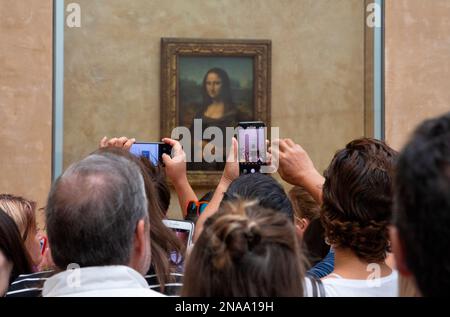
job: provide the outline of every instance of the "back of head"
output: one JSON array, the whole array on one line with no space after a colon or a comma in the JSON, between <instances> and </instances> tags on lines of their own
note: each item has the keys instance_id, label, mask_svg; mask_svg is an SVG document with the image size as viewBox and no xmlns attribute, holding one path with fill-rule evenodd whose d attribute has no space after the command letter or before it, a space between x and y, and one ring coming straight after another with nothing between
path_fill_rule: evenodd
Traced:
<instances>
[{"instance_id":1,"label":"back of head","mask_svg":"<svg viewBox=\"0 0 450 317\"><path fill-rule=\"evenodd\" d=\"M397 228L405 250L407 267L413 274L420 292L425 296L450 296L450 256L448 252L450 248L450 113L440 117L426 121L419 126L413 136L400 155L397 167L395 181L396 196L395 203L394 222Z\"/></svg>"},{"instance_id":2,"label":"back of head","mask_svg":"<svg viewBox=\"0 0 450 317\"><path fill-rule=\"evenodd\" d=\"M115 155L122 157L138 166L143 179L148 205L148 214L151 225L150 230L151 256L152 262L152 270L156 273L157 279L161 286L160 289L164 293L164 284L175 281L170 272L176 269L177 263L171 263L172 254L175 253L183 257L185 250L183 245L178 237L162 222L170 202L170 191L164 179L164 170L162 170L160 165L156 169L146 157L138 157L128 151L114 147L107 147L96 150L93 154L104 155L108 156Z\"/></svg>"},{"instance_id":3,"label":"back of head","mask_svg":"<svg viewBox=\"0 0 450 317\"><path fill-rule=\"evenodd\" d=\"M302 266L302 260L293 224L286 216L275 211L262 208L254 202L246 202L239 201L232 203L225 203L219 212L207 220L203 231L189 256L186 268L182 296L218 296L222 297L263 296L303 296L303 284L304 270Z\"/></svg>"},{"instance_id":4,"label":"back of head","mask_svg":"<svg viewBox=\"0 0 450 317\"><path fill-rule=\"evenodd\" d=\"M293 209L295 214L298 218L305 218L309 221L319 217L320 213L320 206L303 186L295 186L289 191L288 195L292 204Z\"/></svg>"},{"instance_id":5,"label":"back of head","mask_svg":"<svg viewBox=\"0 0 450 317\"><path fill-rule=\"evenodd\" d=\"M10 284L18 275L32 272L31 261L27 253L17 226L11 217L0 208L0 251L5 259L12 264L12 270L8 284ZM0 296L2 296L1 291Z\"/></svg>"},{"instance_id":6,"label":"back of head","mask_svg":"<svg viewBox=\"0 0 450 317\"><path fill-rule=\"evenodd\" d=\"M267 175L259 173L249 174L240 176L232 182L225 194L223 200L224 202L237 200L241 199L246 200L256 200L261 207L274 210L286 214L290 220L294 221L294 214L292 205L282 186L273 178Z\"/></svg>"},{"instance_id":7,"label":"back of head","mask_svg":"<svg viewBox=\"0 0 450 317\"><path fill-rule=\"evenodd\" d=\"M386 257L386 253L389 249L388 228L392 213L392 186L392 173L397 153L383 142L378 140L367 138L362 138L351 142L343 149L337 152L325 173L325 182L323 188L323 201L321 217L328 239L334 246L351 249L362 261L378 263L383 261Z\"/></svg>"},{"instance_id":8,"label":"back of head","mask_svg":"<svg viewBox=\"0 0 450 317\"><path fill-rule=\"evenodd\" d=\"M139 220L144 219L148 226L147 203L143 180L138 167L133 163L120 156L111 154L99 155L93 154L78 162L71 165L53 185L49 195L46 211L47 228L50 245L52 246L52 256L55 263L60 269L65 269L70 263L76 263L82 267L93 266L118 265L128 265L131 256L135 230Z\"/></svg>"},{"instance_id":9,"label":"back of head","mask_svg":"<svg viewBox=\"0 0 450 317\"><path fill-rule=\"evenodd\" d=\"M324 258L329 251L329 245L325 244L324 229L320 220L320 206L303 186L295 186L289 191L288 195L292 204L295 216L299 220L305 219L308 221L305 229L302 235L302 243L305 255L310 266L313 266Z\"/></svg>"},{"instance_id":10,"label":"back of head","mask_svg":"<svg viewBox=\"0 0 450 317\"><path fill-rule=\"evenodd\" d=\"M324 229L322 224L320 218L315 218L310 222L308 226L304 232L302 237L302 241L303 251L308 261L309 266L312 267L323 259L324 259L330 250L330 246L325 242L325 238Z\"/></svg>"}]
</instances>

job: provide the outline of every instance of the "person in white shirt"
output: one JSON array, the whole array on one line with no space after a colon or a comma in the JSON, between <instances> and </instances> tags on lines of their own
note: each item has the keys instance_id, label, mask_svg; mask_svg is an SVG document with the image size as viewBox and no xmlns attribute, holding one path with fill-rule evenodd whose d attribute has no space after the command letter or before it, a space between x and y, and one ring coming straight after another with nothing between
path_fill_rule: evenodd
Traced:
<instances>
[{"instance_id":1,"label":"person in white shirt","mask_svg":"<svg viewBox=\"0 0 450 317\"><path fill-rule=\"evenodd\" d=\"M345 278L337 273L332 273L322 280L327 298L328 297L398 297L398 274L396 270L391 270L391 273L383 277L369 278L370 275L362 276L358 279Z\"/></svg>"},{"instance_id":2,"label":"person in white shirt","mask_svg":"<svg viewBox=\"0 0 450 317\"><path fill-rule=\"evenodd\" d=\"M47 279L42 290L43 296L121 296L150 297L163 295L149 289L143 275L148 271L151 261L149 228L150 226L147 209L147 198L145 192L143 179L137 164L117 155L99 155L93 154L78 162L71 165L53 185L49 195L46 209L47 231L53 259L60 272Z\"/></svg>"},{"instance_id":3,"label":"person in white shirt","mask_svg":"<svg viewBox=\"0 0 450 317\"><path fill-rule=\"evenodd\" d=\"M326 296L360 296L398 296L398 274L385 262L390 250L388 226L392 217L393 201L393 185L392 176L397 153L382 141L368 138L361 138L348 143L345 148L337 152L327 169L324 178L319 174L304 149L290 140L278 140L279 149L273 146L272 155L279 157L279 172L283 179L291 184L303 186L321 205L321 220L324 227L326 240L335 250L335 262L333 272L321 280ZM308 287L306 283L306 292L308 297Z\"/></svg>"}]
</instances>

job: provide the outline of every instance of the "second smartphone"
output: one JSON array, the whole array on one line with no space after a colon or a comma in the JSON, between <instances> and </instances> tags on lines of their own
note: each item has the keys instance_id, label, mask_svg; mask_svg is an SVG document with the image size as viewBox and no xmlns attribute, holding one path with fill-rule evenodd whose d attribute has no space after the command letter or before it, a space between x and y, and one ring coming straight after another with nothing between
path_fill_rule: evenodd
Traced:
<instances>
[{"instance_id":1,"label":"second smartphone","mask_svg":"<svg viewBox=\"0 0 450 317\"><path fill-rule=\"evenodd\" d=\"M261 166L266 165L266 133L265 124L260 121L252 121L248 122L239 122L237 132L239 159L239 164L240 174L259 173Z\"/></svg>"},{"instance_id":2,"label":"second smartphone","mask_svg":"<svg viewBox=\"0 0 450 317\"><path fill-rule=\"evenodd\" d=\"M195 226L193 222L189 221L181 220L167 219L163 219L163 223L169 228L173 230L175 234L182 242L186 248L190 246L193 242L193 238L194 230Z\"/></svg>"}]
</instances>

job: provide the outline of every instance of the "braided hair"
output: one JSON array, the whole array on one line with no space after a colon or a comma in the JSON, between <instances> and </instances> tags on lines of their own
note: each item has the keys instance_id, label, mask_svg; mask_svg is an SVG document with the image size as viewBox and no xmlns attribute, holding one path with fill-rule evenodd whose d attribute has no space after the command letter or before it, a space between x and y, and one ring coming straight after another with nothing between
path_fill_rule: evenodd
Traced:
<instances>
[{"instance_id":1,"label":"braided hair","mask_svg":"<svg viewBox=\"0 0 450 317\"><path fill-rule=\"evenodd\" d=\"M337 152L325 173L325 182L323 188L323 203L321 213L321 218L328 241L335 246L350 249L361 259L369 263L376 263L384 261L390 248L388 229L392 215L393 203L393 185L392 176L397 152L381 141L369 138L362 138L351 142L343 149Z\"/></svg>"}]
</instances>

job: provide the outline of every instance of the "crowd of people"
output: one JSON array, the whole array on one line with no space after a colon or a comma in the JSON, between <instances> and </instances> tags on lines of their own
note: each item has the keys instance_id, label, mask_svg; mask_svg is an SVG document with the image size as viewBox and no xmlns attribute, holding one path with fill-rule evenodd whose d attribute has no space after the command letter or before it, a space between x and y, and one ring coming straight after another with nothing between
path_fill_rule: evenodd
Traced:
<instances>
[{"instance_id":1,"label":"crowd of people","mask_svg":"<svg viewBox=\"0 0 450 317\"><path fill-rule=\"evenodd\" d=\"M135 139L121 138L102 139L98 149L83 159L70 165L52 185L45 208L45 233L38 228L36 219L37 207L34 201L8 193L0 195L0 296L12 297L63 296L132 296L147 297L166 296L211 297L362 297L435 296L450 295L450 257L446 251L450 246L450 113L421 123L399 154L382 141L370 138L352 140L336 153L323 174L316 169L307 152L298 144L289 139L274 140L268 150L270 156L279 158L278 174L293 187L289 192L271 175L257 173L240 176L237 156L237 142L235 138L220 181L214 190L199 200L188 181L185 154L179 142L171 139L162 139L173 148L172 155L163 154L163 165L155 166L143 157L139 158L128 151ZM163 222L171 205L169 181L173 185L184 217L195 223L194 244L187 248Z\"/></svg>"}]
</instances>

